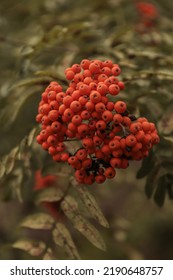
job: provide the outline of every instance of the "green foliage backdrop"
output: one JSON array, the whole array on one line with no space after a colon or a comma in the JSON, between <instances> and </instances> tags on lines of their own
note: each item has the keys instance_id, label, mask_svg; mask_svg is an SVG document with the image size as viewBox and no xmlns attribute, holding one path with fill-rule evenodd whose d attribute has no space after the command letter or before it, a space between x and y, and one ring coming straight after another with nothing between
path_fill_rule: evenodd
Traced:
<instances>
[{"instance_id":1,"label":"green foliage backdrop","mask_svg":"<svg viewBox=\"0 0 173 280\"><path fill-rule=\"evenodd\" d=\"M172 220L173 178L173 61L172 53L173 43L173 2L166 0L152 1L159 11L159 17L154 27L143 33L138 31L139 17L133 1L121 0L79 0L41 0L33 1L1 0L0 8L0 143L0 259L80 259L173 259L173 224ZM110 59L121 66L122 72L121 77L127 86L121 97L126 101L131 112L138 116L144 116L156 124L161 140L159 144L142 163L138 162L132 163L127 170L119 171L115 179L102 185L84 186L77 186L67 166L53 163L50 157L42 150L35 140L39 128L35 121L41 94L50 81L55 80L67 86L64 74L64 69L74 63L79 63L83 58L96 59ZM59 176L56 182L51 188L38 191L33 190L35 183L35 174L36 170L41 170L43 177L49 174ZM54 203L60 213L59 218L54 218L40 205L45 200Z\"/></svg>"}]
</instances>

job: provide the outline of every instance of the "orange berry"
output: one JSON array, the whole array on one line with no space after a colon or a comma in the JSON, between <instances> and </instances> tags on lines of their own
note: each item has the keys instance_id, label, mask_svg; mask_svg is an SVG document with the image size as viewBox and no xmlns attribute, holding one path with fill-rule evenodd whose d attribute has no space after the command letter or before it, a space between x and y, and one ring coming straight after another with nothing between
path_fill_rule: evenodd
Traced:
<instances>
[{"instance_id":1,"label":"orange berry","mask_svg":"<svg viewBox=\"0 0 173 280\"><path fill-rule=\"evenodd\" d=\"M95 106L96 113L97 112L103 112L105 109L105 104L101 102L98 102Z\"/></svg>"},{"instance_id":2,"label":"orange berry","mask_svg":"<svg viewBox=\"0 0 173 280\"><path fill-rule=\"evenodd\" d=\"M120 168L121 164L121 159L119 158L111 158L110 163L110 165L114 168Z\"/></svg>"},{"instance_id":3,"label":"orange berry","mask_svg":"<svg viewBox=\"0 0 173 280\"><path fill-rule=\"evenodd\" d=\"M105 130L106 128L106 122L102 120L100 120L96 122L96 128L99 130Z\"/></svg>"},{"instance_id":4,"label":"orange berry","mask_svg":"<svg viewBox=\"0 0 173 280\"><path fill-rule=\"evenodd\" d=\"M122 101L117 101L114 106L115 111L118 113L120 113L120 114L125 112L127 108L126 103Z\"/></svg>"},{"instance_id":5,"label":"orange berry","mask_svg":"<svg viewBox=\"0 0 173 280\"><path fill-rule=\"evenodd\" d=\"M67 80L72 80L74 78L75 74L75 72L71 70L70 70L66 72L65 75Z\"/></svg>"},{"instance_id":6,"label":"orange berry","mask_svg":"<svg viewBox=\"0 0 173 280\"><path fill-rule=\"evenodd\" d=\"M99 174L100 175L96 175L95 178L95 182L99 184L102 184L106 179L107 178L103 175Z\"/></svg>"},{"instance_id":7,"label":"orange berry","mask_svg":"<svg viewBox=\"0 0 173 280\"><path fill-rule=\"evenodd\" d=\"M114 66L112 68L112 74L116 76L118 76L121 72L121 70L119 66L114 64Z\"/></svg>"},{"instance_id":8,"label":"orange berry","mask_svg":"<svg viewBox=\"0 0 173 280\"><path fill-rule=\"evenodd\" d=\"M79 112L80 111L82 107L79 101L72 101L72 103L70 105L70 109L75 113Z\"/></svg>"},{"instance_id":9,"label":"orange berry","mask_svg":"<svg viewBox=\"0 0 173 280\"><path fill-rule=\"evenodd\" d=\"M81 116L77 115L74 115L72 118L72 123L77 126L81 124L82 123L82 119Z\"/></svg>"},{"instance_id":10,"label":"orange berry","mask_svg":"<svg viewBox=\"0 0 173 280\"><path fill-rule=\"evenodd\" d=\"M116 172L113 167L108 167L107 169L106 167L104 174L106 178L111 179L115 177L116 173Z\"/></svg>"},{"instance_id":11,"label":"orange berry","mask_svg":"<svg viewBox=\"0 0 173 280\"><path fill-rule=\"evenodd\" d=\"M53 122L57 120L59 115L59 112L56 110L51 110L48 115L49 120L53 121Z\"/></svg>"},{"instance_id":12,"label":"orange berry","mask_svg":"<svg viewBox=\"0 0 173 280\"><path fill-rule=\"evenodd\" d=\"M85 149L81 149L77 151L76 156L78 159L82 161L86 159L87 157L87 153Z\"/></svg>"},{"instance_id":13,"label":"orange berry","mask_svg":"<svg viewBox=\"0 0 173 280\"><path fill-rule=\"evenodd\" d=\"M95 103L95 104L101 101L101 94L97 91L93 91L95 90L91 91L90 98L91 102Z\"/></svg>"},{"instance_id":14,"label":"orange berry","mask_svg":"<svg viewBox=\"0 0 173 280\"><path fill-rule=\"evenodd\" d=\"M105 111L104 111L102 115L102 119L107 123L111 122L113 118L113 114L109 111L107 110Z\"/></svg>"},{"instance_id":15,"label":"orange berry","mask_svg":"<svg viewBox=\"0 0 173 280\"><path fill-rule=\"evenodd\" d=\"M88 149L92 147L93 147L94 143L92 139L90 138L85 138L82 140L82 144L84 148Z\"/></svg>"},{"instance_id":16,"label":"orange berry","mask_svg":"<svg viewBox=\"0 0 173 280\"><path fill-rule=\"evenodd\" d=\"M135 136L131 134L127 136L125 140L126 141L126 145L130 147L136 146L135 145L137 141Z\"/></svg>"},{"instance_id":17,"label":"orange berry","mask_svg":"<svg viewBox=\"0 0 173 280\"><path fill-rule=\"evenodd\" d=\"M120 90L119 86L115 84L111 84L109 87L109 93L114 96L119 95L117 94L121 91Z\"/></svg>"}]
</instances>

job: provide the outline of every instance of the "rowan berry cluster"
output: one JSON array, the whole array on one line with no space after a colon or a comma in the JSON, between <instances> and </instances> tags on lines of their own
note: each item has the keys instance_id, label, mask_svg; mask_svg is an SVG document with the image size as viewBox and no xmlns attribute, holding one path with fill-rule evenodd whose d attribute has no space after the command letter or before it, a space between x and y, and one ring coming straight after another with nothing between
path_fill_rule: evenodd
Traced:
<instances>
[{"instance_id":1,"label":"rowan berry cluster","mask_svg":"<svg viewBox=\"0 0 173 280\"><path fill-rule=\"evenodd\" d=\"M155 125L144 118L137 118L129 113L125 102L116 98L119 92L124 89L124 83L117 78L121 72L119 65L114 63L110 60L101 61L84 59L79 64L75 64L65 70L66 77L69 81L69 86L64 93L62 87L58 82L51 82L42 94L42 99L39 104L38 113L36 118L37 122L41 123L42 130L37 137L37 142L52 156L54 161L61 162L67 162L75 171L75 175L77 182L86 184L102 183L107 179L113 178L116 174L116 168L127 168L129 164L129 160L140 160L148 155L149 151L153 145L159 143L159 137ZM73 153L69 150L67 145L68 141L77 141L78 147Z\"/></svg>"},{"instance_id":2,"label":"rowan berry cluster","mask_svg":"<svg viewBox=\"0 0 173 280\"><path fill-rule=\"evenodd\" d=\"M136 8L139 16L139 20L138 24L142 26L139 26L144 29L143 32L146 28L146 31L150 31L148 30L155 26L159 16L158 8L157 10L156 6L151 3L147 2L137 2L136 4Z\"/></svg>"},{"instance_id":3,"label":"rowan berry cluster","mask_svg":"<svg viewBox=\"0 0 173 280\"><path fill-rule=\"evenodd\" d=\"M54 175L50 175L42 176L40 169L35 172L34 184L33 189L35 191L41 190L43 189L52 187L52 186L57 184L57 180L58 178ZM52 215L55 219L59 219L60 217L59 213L58 212L58 202L55 201L51 202L45 200L40 203L40 206Z\"/></svg>"}]
</instances>

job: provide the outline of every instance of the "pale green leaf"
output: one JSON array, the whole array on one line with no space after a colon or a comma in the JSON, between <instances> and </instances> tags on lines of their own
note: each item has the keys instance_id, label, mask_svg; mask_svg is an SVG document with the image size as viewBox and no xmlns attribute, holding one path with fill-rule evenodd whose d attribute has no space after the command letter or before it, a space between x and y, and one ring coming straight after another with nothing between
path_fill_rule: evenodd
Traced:
<instances>
[{"instance_id":1,"label":"pale green leaf","mask_svg":"<svg viewBox=\"0 0 173 280\"><path fill-rule=\"evenodd\" d=\"M0 162L0 178L2 178L4 176L5 172L4 160L3 158Z\"/></svg>"},{"instance_id":2,"label":"pale green leaf","mask_svg":"<svg viewBox=\"0 0 173 280\"><path fill-rule=\"evenodd\" d=\"M173 131L173 104L170 104L167 110L166 109L161 120L159 120L158 124L158 128L160 132L166 135L168 135L172 133Z\"/></svg>"},{"instance_id":3,"label":"pale green leaf","mask_svg":"<svg viewBox=\"0 0 173 280\"><path fill-rule=\"evenodd\" d=\"M51 202L57 201L61 200L61 199L63 196L64 195L62 191L57 187L48 187L50 188L46 188L39 191L38 192L35 199L36 203L39 204L39 203L44 201Z\"/></svg>"},{"instance_id":4,"label":"pale green leaf","mask_svg":"<svg viewBox=\"0 0 173 280\"><path fill-rule=\"evenodd\" d=\"M173 144L173 137L169 136L164 136L163 138L167 141L168 141Z\"/></svg>"},{"instance_id":5,"label":"pale green leaf","mask_svg":"<svg viewBox=\"0 0 173 280\"><path fill-rule=\"evenodd\" d=\"M47 83L47 84L51 82L52 80L52 78L47 76L43 76L41 77L27 78L23 80L19 81L21 82L16 83L12 86L11 90L13 90L20 87L26 86L30 86L43 84Z\"/></svg>"},{"instance_id":6,"label":"pale green leaf","mask_svg":"<svg viewBox=\"0 0 173 280\"><path fill-rule=\"evenodd\" d=\"M107 228L109 227L109 224L98 205L97 202L92 194L88 191L87 187L86 187L82 185L77 184L76 181L73 181L73 185L77 191L78 191L83 202L89 212L91 216L92 217L103 226Z\"/></svg>"},{"instance_id":7,"label":"pale green leaf","mask_svg":"<svg viewBox=\"0 0 173 280\"><path fill-rule=\"evenodd\" d=\"M70 259L80 259L80 257L77 250L75 245L72 239L71 235L69 231L64 224L60 223L57 223L55 228L52 233L53 234L53 238L56 244L61 247L65 249L66 252Z\"/></svg>"},{"instance_id":8,"label":"pale green leaf","mask_svg":"<svg viewBox=\"0 0 173 280\"><path fill-rule=\"evenodd\" d=\"M38 129L38 127L36 127L32 129L27 137L27 145L30 146L31 146L33 142L35 139Z\"/></svg>"},{"instance_id":9,"label":"pale green leaf","mask_svg":"<svg viewBox=\"0 0 173 280\"><path fill-rule=\"evenodd\" d=\"M70 220L75 228L90 241L93 245L102 250L105 251L106 247L104 242L100 234L96 228L87 220L83 217L81 216L79 211L77 202L70 196L66 196L64 200L61 203L61 207L65 214Z\"/></svg>"},{"instance_id":10,"label":"pale green leaf","mask_svg":"<svg viewBox=\"0 0 173 280\"><path fill-rule=\"evenodd\" d=\"M19 150L19 149L18 145L17 147L13 148L9 154L7 155L5 163L5 173L8 174L13 170L15 163L17 154Z\"/></svg>"}]
</instances>

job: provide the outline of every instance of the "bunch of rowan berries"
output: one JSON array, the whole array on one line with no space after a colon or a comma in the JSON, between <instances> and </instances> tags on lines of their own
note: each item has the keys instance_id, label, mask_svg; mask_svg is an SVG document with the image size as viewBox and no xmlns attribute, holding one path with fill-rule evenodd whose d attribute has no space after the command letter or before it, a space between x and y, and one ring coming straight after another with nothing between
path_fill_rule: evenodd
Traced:
<instances>
[{"instance_id":1,"label":"bunch of rowan berries","mask_svg":"<svg viewBox=\"0 0 173 280\"><path fill-rule=\"evenodd\" d=\"M148 33L149 29L150 29L155 26L159 17L159 12L156 6L153 4L149 2L139 2L135 3L136 8L138 13L139 19L138 25L139 23L138 29L139 27L142 28L143 26L143 31L145 31L145 29Z\"/></svg>"},{"instance_id":2,"label":"bunch of rowan berries","mask_svg":"<svg viewBox=\"0 0 173 280\"><path fill-rule=\"evenodd\" d=\"M37 122L41 123L42 130L37 137L37 142L52 156L54 161L61 162L67 162L75 171L75 175L77 182L87 184L102 183L107 179L113 178L116 174L116 168L127 168L129 164L129 160L140 160L148 155L149 151L153 145L159 143L159 137L155 125L144 118L137 118L129 113L125 102L116 98L119 92L124 89L124 83L117 78L121 72L119 65L114 63L110 60L103 61L83 59L79 64L75 64L65 70L66 77L69 81L69 87L64 91L59 83L52 81L42 94L42 98L39 104L38 113L36 118ZM72 153L68 148L67 141L76 141L79 147Z\"/></svg>"}]
</instances>

